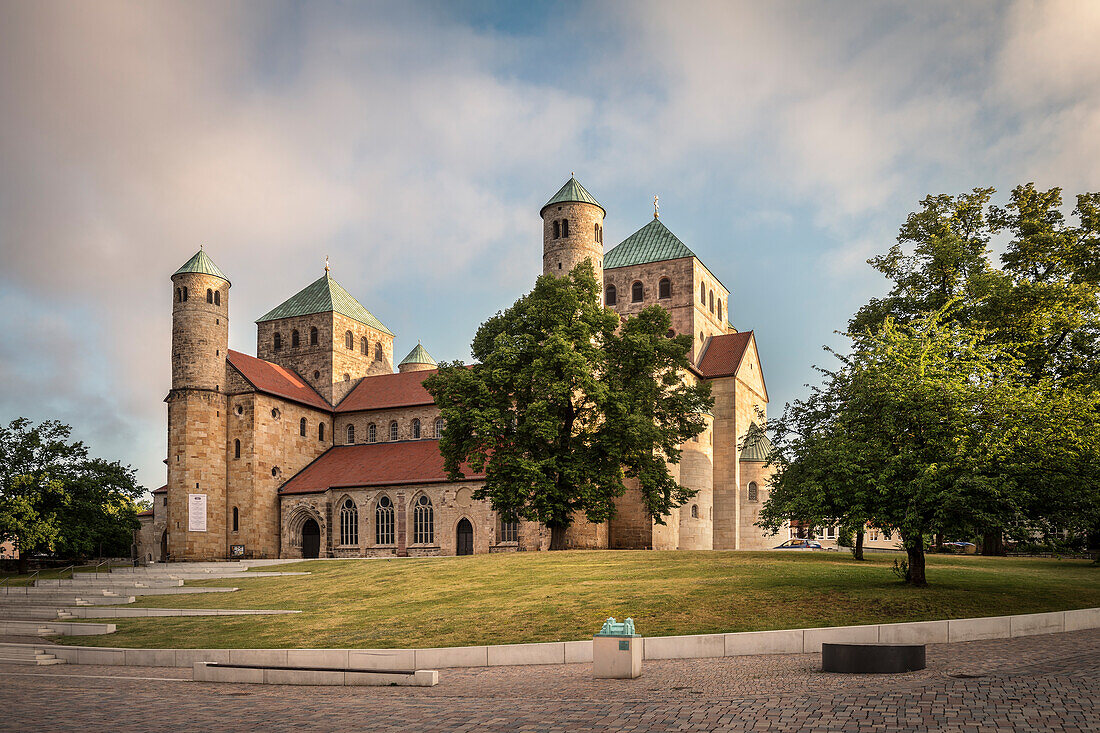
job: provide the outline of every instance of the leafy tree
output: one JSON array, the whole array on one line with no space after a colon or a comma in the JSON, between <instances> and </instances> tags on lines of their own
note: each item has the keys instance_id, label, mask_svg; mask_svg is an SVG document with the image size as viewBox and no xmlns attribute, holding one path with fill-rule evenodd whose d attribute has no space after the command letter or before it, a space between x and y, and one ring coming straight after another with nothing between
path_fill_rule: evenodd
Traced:
<instances>
[{"instance_id":1,"label":"leafy tree","mask_svg":"<svg viewBox=\"0 0 1100 733\"><path fill-rule=\"evenodd\" d=\"M708 387L686 378L691 336L667 337L671 319L665 310L655 306L621 322L617 314L599 304L600 289L590 263L584 261L566 277L541 276L530 293L480 326L470 349L478 362L466 368L460 361L444 365L424 382L447 420L440 447L451 480L461 479L465 468L486 475L484 486L474 494L505 516L542 522L551 529L551 549L563 549L565 532L579 512L593 522L605 522L615 514L615 499L623 495L627 478L636 480L650 516L657 522L695 493L675 483L665 462L679 462L680 444L703 431L702 413L712 406Z\"/></svg>"},{"instance_id":2,"label":"leafy tree","mask_svg":"<svg viewBox=\"0 0 1100 733\"><path fill-rule=\"evenodd\" d=\"M135 481L133 470L118 463L89 458L87 447L79 441L70 442L70 427L54 420L35 425L25 418L18 418L6 426L0 426L0 540L13 540L20 552L20 572L26 572L29 552L53 551L74 556L86 556L96 552L118 553L128 551L137 522L134 500L143 490Z\"/></svg>"},{"instance_id":3,"label":"leafy tree","mask_svg":"<svg viewBox=\"0 0 1100 733\"><path fill-rule=\"evenodd\" d=\"M900 326L887 316L880 329L861 335L850 355L838 355L840 367L825 373L825 383L805 399L789 405L776 425L775 475L769 499L761 514L762 525L775 530L791 516L813 520L839 517L896 529L908 554L907 583L925 586L924 537L938 531L961 532L976 526L1000 526L1047 503L1075 495L1080 506L1099 506L1100 395L1059 388L1049 380L1031 384L1018 360L999 345L985 343L983 332L965 328L945 310Z\"/></svg>"}]
</instances>

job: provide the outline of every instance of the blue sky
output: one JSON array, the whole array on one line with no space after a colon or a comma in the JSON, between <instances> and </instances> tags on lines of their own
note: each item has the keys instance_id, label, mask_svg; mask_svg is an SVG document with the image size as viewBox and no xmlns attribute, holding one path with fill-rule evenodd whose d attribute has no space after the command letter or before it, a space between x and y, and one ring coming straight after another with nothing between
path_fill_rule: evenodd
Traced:
<instances>
[{"instance_id":1,"label":"blue sky","mask_svg":"<svg viewBox=\"0 0 1100 733\"><path fill-rule=\"evenodd\" d=\"M399 356L421 341L437 359L465 358L477 324L530 288L542 258L539 208L573 172L607 209L605 242L616 243L650 220L653 194L660 194L662 219L731 289L731 321L756 332L775 413L799 395L854 310L886 285L864 262L890 246L902 221L924 195L1030 182L1074 192L1100 189L1100 2L906 3L438 2L434 3L0 2L0 333L0 418L63 419L101 455L133 464L149 488L163 483L170 344L170 274L202 244L231 280L231 347L255 354L255 319L320 275L327 254L335 277L396 334Z\"/></svg>"}]
</instances>

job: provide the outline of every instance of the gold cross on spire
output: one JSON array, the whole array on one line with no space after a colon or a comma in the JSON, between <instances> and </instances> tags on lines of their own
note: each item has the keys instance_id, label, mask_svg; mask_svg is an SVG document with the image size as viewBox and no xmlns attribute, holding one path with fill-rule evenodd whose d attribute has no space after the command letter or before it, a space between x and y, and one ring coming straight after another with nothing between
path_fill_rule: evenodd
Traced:
<instances>
[{"instance_id":1,"label":"gold cross on spire","mask_svg":"<svg viewBox=\"0 0 1100 733\"><path fill-rule=\"evenodd\" d=\"M325 265L324 269L327 274L330 270L329 258L327 254L325 260Z\"/></svg>"},{"instance_id":2,"label":"gold cross on spire","mask_svg":"<svg viewBox=\"0 0 1100 733\"><path fill-rule=\"evenodd\" d=\"M659 199L656 194L653 201L654 205L654 219L659 219Z\"/></svg>"}]
</instances>

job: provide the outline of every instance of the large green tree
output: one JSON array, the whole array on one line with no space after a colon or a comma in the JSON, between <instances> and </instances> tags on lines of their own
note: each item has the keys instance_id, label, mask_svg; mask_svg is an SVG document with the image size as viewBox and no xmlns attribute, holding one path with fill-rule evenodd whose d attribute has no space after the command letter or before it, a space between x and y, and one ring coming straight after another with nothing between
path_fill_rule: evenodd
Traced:
<instances>
[{"instance_id":1,"label":"large green tree","mask_svg":"<svg viewBox=\"0 0 1100 733\"><path fill-rule=\"evenodd\" d=\"M695 493L677 484L666 465L680 461L680 444L703 431L703 415L712 405L708 386L689 379L687 353L692 343L689 335L669 337L670 317L664 309L653 306L626 320L600 304L600 286L587 260L565 277L540 276L531 292L481 325L470 348L477 363L466 367L460 362L445 364L424 382L447 420L440 447L451 479L463 478L463 465L487 478L474 497L488 500L504 516L542 522L551 529L551 549L564 548L565 532L579 512L592 522L605 522L615 514L615 499L625 494L626 478L635 479L649 515L658 523Z\"/></svg>"},{"instance_id":2,"label":"large green tree","mask_svg":"<svg viewBox=\"0 0 1100 733\"><path fill-rule=\"evenodd\" d=\"M96 554L128 554L132 540L132 533L137 527L135 498L145 490L136 483L133 469L117 463L89 457L88 449L82 442L70 440L71 428L57 421L46 421L35 425L23 417L0 427L0 540L13 540L20 552L21 570L25 572L29 553L47 551L74 557L84 557Z\"/></svg>"},{"instance_id":3,"label":"large green tree","mask_svg":"<svg viewBox=\"0 0 1100 733\"><path fill-rule=\"evenodd\" d=\"M999 526L1068 495L1077 497L1078 509L1100 505L1100 394L1061 388L1049 379L1033 383L1017 358L1000 345L988 343L983 332L967 328L950 315L951 301L940 311L901 326L888 317L878 329L861 334L850 354L839 356L840 367L825 373L824 384L809 396L788 406L782 418L774 423L776 472L768 501L761 515L763 525L775 530L791 517L855 519L898 531L908 556L907 582L925 586L924 538L935 532L968 532L974 527Z\"/></svg>"}]
</instances>

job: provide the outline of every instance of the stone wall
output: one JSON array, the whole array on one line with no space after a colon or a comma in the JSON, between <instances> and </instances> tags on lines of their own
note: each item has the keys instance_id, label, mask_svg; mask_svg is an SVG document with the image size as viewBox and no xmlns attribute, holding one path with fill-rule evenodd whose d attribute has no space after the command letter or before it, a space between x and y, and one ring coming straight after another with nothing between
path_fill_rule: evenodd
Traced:
<instances>
[{"instance_id":1,"label":"stone wall","mask_svg":"<svg viewBox=\"0 0 1100 733\"><path fill-rule=\"evenodd\" d=\"M374 424L376 428L376 442L390 442L390 423L395 420L398 424L398 440L413 440L413 419L420 419L420 439L437 438L435 431L435 421L440 415L440 409L433 404L384 410L373 410L350 413L336 413L336 445L347 445L347 426L354 426L355 443L369 443L369 425Z\"/></svg>"},{"instance_id":2,"label":"stone wall","mask_svg":"<svg viewBox=\"0 0 1100 733\"><path fill-rule=\"evenodd\" d=\"M168 520L169 554L173 560L195 560L224 558L227 552L224 529L225 524L226 476L225 447L226 423L226 395L214 391L186 389L171 391L168 397ZM188 531L188 494L205 494L207 503L206 532Z\"/></svg>"},{"instance_id":3,"label":"stone wall","mask_svg":"<svg viewBox=\"0 0 1100 733\"><path fill-rule=\"evenodd\" d=\"M693 334L695 330L695 306L692 295L694 258L677 259L609 269L604 272L604 301L606 305L608 286L614 286L616 291L616 302L613 309L622 316L635 315L644 308L654 305L661 305L670 313L672 329L678 334ZM666 277L670 280L670 298L659 298L659 281ZM632 287L634 282L641 282L643 287L643 299L639 302L632 302ZM690 360L695 361L694 346Z\"/></svg>"},{"instance_id":4,"label":"stone wall","mask_svg":"<svg viewBox=\"0 0 1100 733\"><path fill-rule=\"evenodd\" d=\"M724 550L736 549L739 521L738 485L738 428L735 416L736 377L709 380L714 400L713 415L713 549Z\"/></svg>"},{"instance_id":5,"label":"stone wall","mask_svg":"<svg viewBox=\"0 0 1100 733\"><path fill-rule=\"evenodd\" d=\"M597 284L603 281L603 244L596 241L595 226L603 226L604 212L600 207L580 202L566 202L548 206L543 211L544 237L543 274L566 275L578 264L585 259L590 259L595 270ZM554 238L553 223L564 219L569 220L569 236Z\"/></svg>"},{"instance_id":6,"label":"stone wall","mask_svg":"<svg viewBox=\"0 0 1100 733\"><path fill-rule=\"evenodd\" d=\"M788 538L788 532L782 529L777 535L768 535L754 524L760 519L760 513L767 498L769 490L768 485L773 469L765 469L765 463L744 461L740 463L741 541L740 550L761 550L773 548ZM754 482L757 487L757 500L750 499L749 484Z\"/></svg>"},{"instance_id":7,"label":"stone wall","mask_svg":"<svg viewBox=\"0 0 1100 733\"><path fill-rule=\"evenodd\" d=\"M694 439L684 444L680 464L680 485L697 492L679 511L679 533L677 549L700 550L713 548L713 484L714 476L713 445L714 433L712 416L706 415L707 428Z\"/></svg>"},{"instance_id":8,"label":"stone wall","mask_svg":"<svg viewBox=\"0 0 1100 733\"><path fill-rule=\"evenodd\" d=\"M229 283L222 278L199 273L181 273L173 277L172 346L172 389L195 388L219 391L223 389L224 365L228 343L228 327ZM219 304L207 303L207 290L218 295ZM187 300L182 300L182 288L187 288Z\"/></svg>"}]
</instances>

